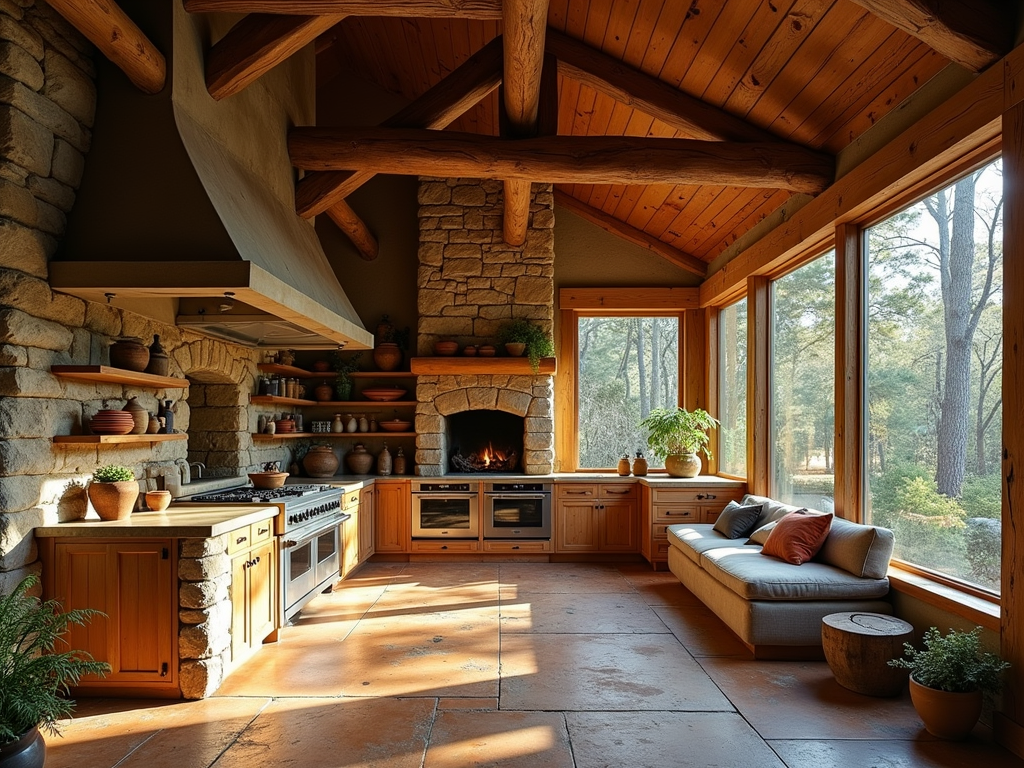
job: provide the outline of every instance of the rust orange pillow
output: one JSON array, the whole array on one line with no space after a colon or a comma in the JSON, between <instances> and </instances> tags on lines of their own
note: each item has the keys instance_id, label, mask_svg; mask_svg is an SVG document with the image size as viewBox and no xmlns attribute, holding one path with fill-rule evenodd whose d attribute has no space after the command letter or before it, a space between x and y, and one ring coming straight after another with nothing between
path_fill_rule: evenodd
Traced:
<instances>
[{"instance_id":1,"label":"rust orange pillow","mask_svg":"<svg viewBox=\"0 0 1024 768\"><path fill-rule=\"evenodd\" d=\"M787 514L778 521L763 544L761 554L776 557L795 565L799 565L811 559L820 549L828 535L834 514L810 514L805 508Z\"/></svg>"}]
</instances>

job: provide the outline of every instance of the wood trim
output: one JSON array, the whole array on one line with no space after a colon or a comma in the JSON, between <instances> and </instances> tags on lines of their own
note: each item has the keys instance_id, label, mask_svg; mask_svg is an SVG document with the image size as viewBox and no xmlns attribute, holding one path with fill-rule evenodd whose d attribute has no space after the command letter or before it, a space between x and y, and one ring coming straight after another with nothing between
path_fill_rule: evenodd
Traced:
<instances>
[{"instance_id":1,"label":"wood trim","mask_svg":"<svg viewBox=\"0 0 1024 768\"><path fill-rule=\"evenodd\" d=\"M555 203L606 231L634 244L644 248L667 260L674 265L703 278L707 273L707 264L697 257L679 250L667 243L610 215L599 209L589 206L566 192L555 189L554 196Z\"/></svg>"},{"instance_id":2,"label":"wood trim","mask_svg":"<svg viewBox=\"0 0 1024 768\"><path fill-rule=\"evenodd\" d=\"M705 311L701 309L691 309L681 313L680 317L682 342L679 356L680 374L679 378L681 406L689 410L700 408L707 410L708 400L706 386L707 378L708 342L705 321Z\"/></svg>"},{"instance_id":3,"label":"wood trim","mask_svg":"<svg viewBox=\"0 0 1024 768\"><path fill-rule=\"evenodd\" d=\"M511 374L518 375L552 375L556 373L556 358L550 357L540 358L537 372L533 371L527 358L499 357L488 358L484 357L419 357L410 359L410 369L413 375Z\"/></svg>"},{"instance_id":4,"label":"wood trim","mask_svg":"<svg viewBox=\"0 0 1024 768\"><path fill-rule=\"evenodd\" d=\"M999 141L1003 96L1002 74L997 67L992 67L835 183L795 214L709 277L701 286L701 306L722 304L727 297L737 295L747 277L771 273L802 253L824 250L838 223L856 222L873 214L876 208L896 196L905 195L916 188L923 189L932 178L962 157Z\"/></svg>"},{"instance_id":5,"label":"wood trim","mask_svg":"<svg viewBox=\"0 0 1024 768\"><path fill-rule=\"evenodd\" d=\"M489 20L500 20L502 16L502 0L184 0L185 11L192 13L205 13L209 12L284 15L300 15L313 16L336 15L410 17L429 18L459 18Z\"/></svg>"},{"instance_id":6,"label":"wood trim","mask_svg":"<svg viewBox=\"0 0 1024 768\"><path fill-rule=\"evenodd\" d=\"M895 565L891 565L887 574L892 589L926 604L961 617L992 631L999 631L999 606L980 597L974 597L956 588L928 579L926 576L902 569Z\"/></svg>"},{"instance_id":7,"label":"wood trim","mask_svg":"<svg viewBox=\"0 0 1024 768\"><path fill-rule=\"evenodd\" d=\"M770 325L771 321L770 298L770 281L766 276L752 276L747 279L748 321L747 378L747 480L749 493L766 496L770 494L771 430L769 409L770 395Z\"/></svg>"},{"instance_id":8,"label":"wood trim","mask_svg":"<svg viewBox=\"0 0 1024 768\"><path fill-rule=\"evenodd\" d=\"M705 319L707 352L706 381L707 405L706 409L712 415L717 418L720 412L720 383L719 336L720 332L719 319L720 310L709 306L705 310ZM711 435L710 446L712 450L712 458L707 460L707 474L718 475L719 471L718 460L720 448L720 431L716 428Z\"/></svg>"},{"instance_id":9,"label":"wood trim","mask_svg":"<svg viewBox=\"0 0 1024 768\"><path fill-rule=\"evenodd\" d=\"M59 435L52 438L53 444L66 445L79 445L88 446L118 444L141 444L171 441L188 440L188 435L184 433L174 433L170 434L84 435Z\"/></svg>"},{"instance_id":10,"label":"wood trim","mask_svg":"<svg viewBox=\"0 0 1024 768\"><path fill-rule=\"evenodd\" d=\"M650 312L657 313L665 311L675 312L698 308L699 288L559 288L559 309L588 310L611 310L638 313Z\"/></svg>"},{"instance_id":11,"label":"wood trim","mask_svg":"<svg viewBox=\"0 0 1024 768\"><path fill-rule=\"evenodd\" d=\"M1018 20L1012 16L1010 3L999 4L994 0L852 0L873 14L925 43L941 55L973 72L980 72L998 60L1012 48L1014 31Z\"/></svg>"},{"instance_id":12,"label":"wood trim","mask_svg":"<svg viewBox=\"0 0 1024 768\"><path fill-rule=\"evenodd\" d=\"M328 216L349 239L356 248L359 254L364 260L371 261L377 258L379 251L378 242L365 223L344 200L337 200L327 211Z\"/></svg>"},{"instance_id":13,"label":"wood trim","mask_svg":"<svg viewBox=\"0 0 1024 768\"><path fill-rule=\"evenodd\" d=\"M168 376L161 376L102 365L55 365L50 368L52 374L61 378L98 382L113 383L132 386L142 386L163 389L177 389L188 388L190 383L188 379Z\"/></svg>"},{"instance_id":14,"label":"wood trim","mask_svg":"<svg viewBox=\"0 0 1024 768\"><path fill-rule=\"evenodd\" d=\"M1004 90L1004 109L1009 112L1011 108L1024 101L1024 44L1013 50L1004 60L1005 81Z\"/></svg>"},{"instance_id":15,"label":"wood trim","mask_svg":"<svg viewBox=\"0 0 1024 768\"><path fill-rule=\"evenodd\" d=\"M113 63L122 70L133 84L147 94L156 94L163 90L166 82L166 61L163 55L149 39L113 0L48 0L50 6L59 13Z\"/></svg>"},{"instance_id":16,"label":"wood trim","mask_svg":"<svg viewBox=\"0 0 1024 768\"><path fill-rule=\"evenodd\" d=\"M853 224L841 224L836 229L836 274L835 405L834 480L836 513L841 517L862 523L864 508L863 460L864 456L863 435L864 401L863 381L865 352L863 318L864 282L863 239L861 229Z\"/></svg>"},{"instance_id":17,"label":"wood trim","mask_svg":"<svg viewBox=\"0 0 1024 768\"><path fill-rule=\"evenodd\" d=\"M577 421L578 405L577 379L578 341L578 313L562 307L559 313L558 365L563 374L554 378L555 396L555 422L556 470L560 472L569 472L576 471L579 462L578 449L578 425Z\"/></svg>"},{"instance_id":18,"label":"wood trim","mask_svg":"<svg viewBox=\"0 0 1024 768\"><path fill-rule=\"evenodd\" d=\"M827 155L786 144L713 142L684 139L616 136L549 136L512 141L478 134L412 129L298 127L289 132L288 149L292 163L300 169L318 171L357 170L404 175L514 179L572 184L708 184L780 189L817 194L827 188L834 180L834 160Z\"/></svg>"}]
</instances>

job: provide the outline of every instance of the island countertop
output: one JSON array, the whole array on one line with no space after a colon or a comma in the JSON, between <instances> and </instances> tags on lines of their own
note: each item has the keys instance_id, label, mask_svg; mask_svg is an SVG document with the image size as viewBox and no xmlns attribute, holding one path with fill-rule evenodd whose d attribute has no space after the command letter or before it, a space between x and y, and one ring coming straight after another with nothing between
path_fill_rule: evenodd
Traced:
<instances>
[{"instance_id":1,"label":"island countertop","mask_svg":"<svg viewBox=\"0 0 1024 768\"><path fill-rule=\"evenodd\" d=\"M220 504L176 503L163 512L144 511L134 513L124 520L106 521L94 518L39 527L34 530L35 535L40 537L169 538L209 538L221 535L250 524L274 518L280 512L277 506L257 504Z\"/></svg>"}]
</instances>

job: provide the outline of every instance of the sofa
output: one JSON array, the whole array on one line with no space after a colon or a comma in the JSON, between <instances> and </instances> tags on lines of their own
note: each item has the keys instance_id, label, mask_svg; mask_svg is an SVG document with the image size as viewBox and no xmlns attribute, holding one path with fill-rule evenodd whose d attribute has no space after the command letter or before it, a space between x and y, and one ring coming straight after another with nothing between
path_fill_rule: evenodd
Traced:
<instances>
[{"instance_id":1,"label":"sofa","mask_svg":"<svg viewBox=\"0 0 1024 768\"><path fill-rule=\"evenodd\" d=\"M821 625L823 616L838 612L860 611L891 614L886 573L893 549L893 533L887 529L833 518L823 543L810 561L797 565L761 553L770 526L798 508L764 497L748 495L739 504L745 507L761 505L755 521L747 533L731 539L714 529L714 524L680 524L668 526L668 562L671 572L733 630L757 658L821 659ZM809 515L823 514L812 510L800 510Z\"/></svg>"}]
</instances>

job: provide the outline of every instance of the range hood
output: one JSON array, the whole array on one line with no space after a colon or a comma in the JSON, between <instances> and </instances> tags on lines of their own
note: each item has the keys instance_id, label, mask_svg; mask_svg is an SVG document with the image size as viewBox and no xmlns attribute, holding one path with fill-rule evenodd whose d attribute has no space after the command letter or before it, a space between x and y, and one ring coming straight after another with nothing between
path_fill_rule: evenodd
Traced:
<instances>
[{"instance_id":1,"label":"range hood","mask_svg":"<svg viewBox=\"0 0 1024 768\"><path fill-rule=\"evenodd\" d=\"M372 348L373 339L354 310L322 248L311 221L302 220L294 211L294 172L287 153L286 134L292 126L314 123L314 57L311 46L241 93L218 103L207 94L204 79L204 50L229 28L233 19L213 14L187 14L179 3L153 3L146 0L125 0L121 6L169 58L169 85L153 97L142 93L101 56L96 59L98 102L93 143L64 241L50 265L50 285L56 290L94 301L109 303L225 341L255 348L292 349Z\"/></svg>"}]
</instances>

